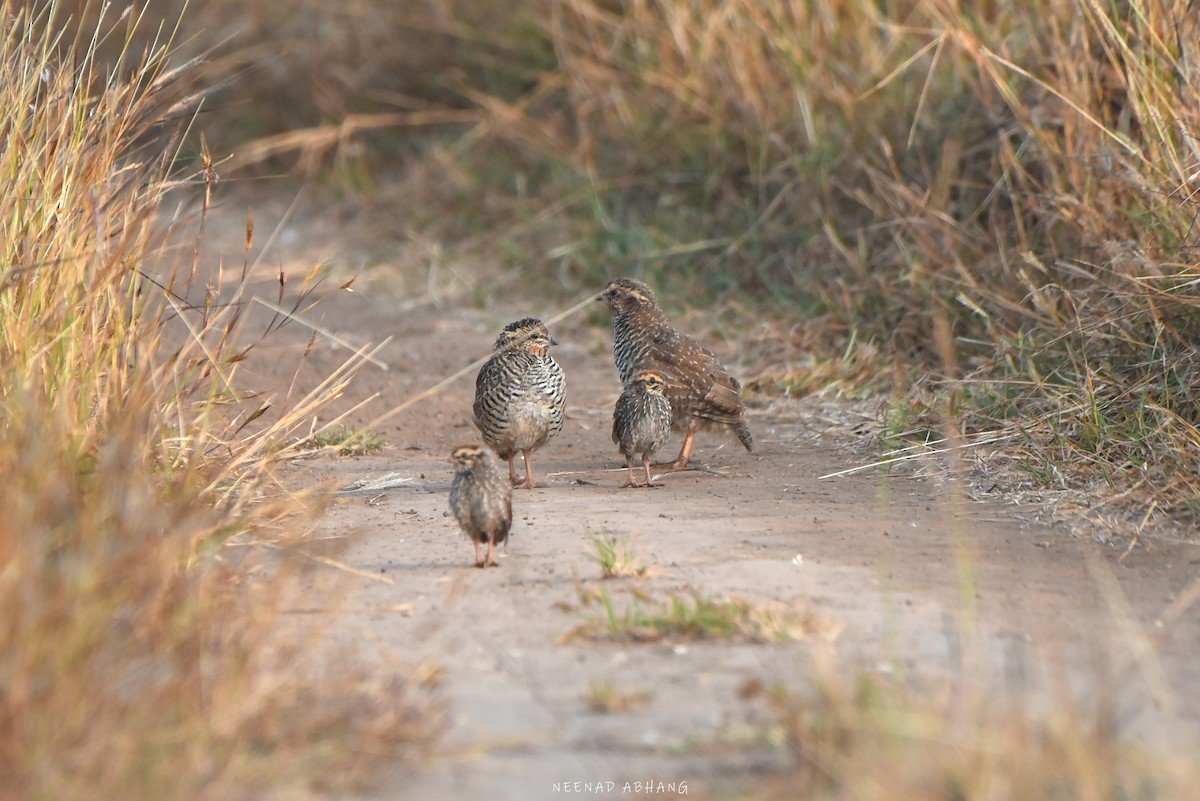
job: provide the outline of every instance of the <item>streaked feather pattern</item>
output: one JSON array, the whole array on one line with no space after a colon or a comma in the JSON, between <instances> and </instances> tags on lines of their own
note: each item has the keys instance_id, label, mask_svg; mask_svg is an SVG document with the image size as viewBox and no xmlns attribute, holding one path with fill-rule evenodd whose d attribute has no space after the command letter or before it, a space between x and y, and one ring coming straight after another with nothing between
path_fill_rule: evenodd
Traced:
<instances>
[{"instance_id":1,"label":"streaked feather pattern","mask_svg":"<svg viewBox=\"0 0 1200 801\"><path fill-rule=\"evenodd\" d=\"M473 408L473 421L488 445L495 449L500 457L509 461L511 476L512 460L517 452L525 454L540 447L562 430L565 413L565 374L548 352L548 346L556 344L543 323L535 318L524 318L508 325L496 340L493 355L478 373ZM526 481L533 484L528 469Z\"/></svg>"},{"instance_id":2,"label":"streaked feather pattern","mask_svg":"<svg viewBox=\"0 0 1200 801\"><path fill-rule=\"evenodd\" d=\"M602 297L612 310L614 335L614 360L623 384L640 368L653 369L661 373L666 383L665 394L671 404L674 429L693 432L702 427L721 426L731 428L748 451L752 450L753 439L745 420L745 407L740 397L741 385L725 369L711 351L670 324L649 287L636 279L623 278L611 281Z\"/></svg>"}]
</instances>

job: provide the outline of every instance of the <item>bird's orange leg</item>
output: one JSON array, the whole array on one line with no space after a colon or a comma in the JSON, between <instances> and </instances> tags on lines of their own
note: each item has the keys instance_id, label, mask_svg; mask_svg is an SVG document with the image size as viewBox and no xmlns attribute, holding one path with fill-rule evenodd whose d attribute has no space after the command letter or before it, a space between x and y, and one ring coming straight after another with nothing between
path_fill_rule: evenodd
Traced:
<instances>
[{"instance_id":1,"label":"bird's orange leg","mask_svg":"<svg viewBox=\"0 0 1200 801\"><path fill-rule=\"evenodd\" d=\"M679 455L674 462L656 464L654 468L672 471L684 469L690 460L690 452L692 447L692 443L696 433L696 429L689 429L685 435Z\"/></svg>"},{"instance_id":2,"label":"bird's orange leg","mask_svg":"<svg viewBox=\"0 0 1200 801\"><path fill-rule=\"evenodd\" d=\"M523 481L517 482L514 473L512 480L515 487L520 488L532 489L536 487L533 477L533 472L531 459L529 450L522 450L525 467L525 477Z\"/></svg>"}]
</instances>

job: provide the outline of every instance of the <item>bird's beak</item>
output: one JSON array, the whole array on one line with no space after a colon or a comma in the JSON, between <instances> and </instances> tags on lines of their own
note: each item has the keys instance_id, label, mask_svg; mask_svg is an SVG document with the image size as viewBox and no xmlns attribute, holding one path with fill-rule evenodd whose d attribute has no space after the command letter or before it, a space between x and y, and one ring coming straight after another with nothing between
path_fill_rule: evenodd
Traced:
<instances>
[{"instance_id":1,"label":"bird's beak","mask_svg":"<svg viewBox=\"0 0 1200 801\"><path fill-rule=\"evenodd\" d=\"M553 336L549 336L548 340L548 344L552 346L556 346L560 344L559 343Z\"/></svg>"}]
</instances>

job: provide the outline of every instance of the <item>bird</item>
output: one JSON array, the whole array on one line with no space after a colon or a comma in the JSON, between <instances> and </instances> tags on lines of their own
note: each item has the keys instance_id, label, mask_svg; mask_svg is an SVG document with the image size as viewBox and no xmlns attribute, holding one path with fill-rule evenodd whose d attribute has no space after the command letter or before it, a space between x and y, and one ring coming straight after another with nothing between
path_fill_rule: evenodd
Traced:
<instances>
[{"instance_id":1,"label":"bird","mask_svg":"<svg viewBox=\"0 0 1200 801\"><path fill-rule=\"evenodd\" d=\"M628 488L637 486L634 476L633 467L635 456L640 456L645 473L646 486L651 486L650 456L665 444L670 434L672 415L670 403L664 393L666 383L662 373L652 369L643 369L634 373L614 407L612 439L626 459L629 476Z\"/></svg>"},{"instance_id":2,"label":"bird","mask_svg":"<svg viewBox=\"0 0 1200 801\"><path fill-rule=\"evenodd\" d=\"M531 488L536 487L530 453L561 432L565 410L565 374L548 352L549 346L558 344L541 320L527 316L506 326L495 342L492 356L478 372L473 409L473 421L486 443L509 463L509 480L518 487ZM514 462L518 451L523 457L526 477L518 482Z\"/></svg>"},{"instance_id":3,"label":"bird","mask_svg":"<svg viewBox=\"0 0 1200 801\"><path fill-rule=\"evenodd\" d=\"M475 547L476 567L499 566L493 555L494 546L507 541L512 521L512 483L505 478L497 456L489 448L474 444L457 446L448 461L456 467L450 490L449 503L451 511L465 534ZM487 543L486 559L481 554L482 543Z\"/></svg>"},{"instance_id":4,"label":"bird","mask_svg":"<svg viewBox=\"0 0 1200 801\"><path fill-rule=\"evenodd\" d=\"M694 437L701 430L716 427L731 428L748 452L753 450L753 439L745 419L745 408L740 396L741 386L720 363L714 354L694 339L676 330L664 314L650 288L643 282L630 278L618 278L609 282L598 298L606 303L612 312L614 337L614 361L623 384L627 383L638 369L649 368L658 371L666 383L664 392L671 405L673 429L685 433L681 449L676 460L658 467L670 470L681 470L688 464Z\"/></svg>"}]
</instances>

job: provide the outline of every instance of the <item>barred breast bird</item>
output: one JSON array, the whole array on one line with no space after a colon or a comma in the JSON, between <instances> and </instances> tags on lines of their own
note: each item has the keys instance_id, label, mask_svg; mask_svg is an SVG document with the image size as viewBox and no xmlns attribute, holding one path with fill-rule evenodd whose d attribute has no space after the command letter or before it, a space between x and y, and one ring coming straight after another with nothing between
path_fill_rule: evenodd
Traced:
<instances>
[{"instance_id":1,"label":"barred breast bird","mask_svg":"<svg viewBox=\"0 0 1200 801\"><path fill-rule=\"evenodd\" d=\"M638 486L634 478L633 466L635 457L640 457L645 473L646 486L651 486L650 456L665 444L670 434L672 415L670 403L664 393L666 383L661 373L652 369L643 369L635 372L614 407L612 439L626 459L629 478L628 487Z\"/></svg>"},{"instance_id":2,"label":"barred breast bird","mask_svg":"<svg viewBox=\"0 0 1200 801\"><path fill-rule=\"evenodd\" d=\"M660 467L673 470L683 469L688 463L694 437L699 430L715 427L731 428L748 452L752 450L753 439L745 420L745 408L740 396L741 386L723 367L712 352L690 337L678 331L670 324L649 287L637 279L619 278L610 282L600 297L613 313L614 360L623 384L628 382L637 370L644 368L655 369L663 378L666 385L664 393L670 402L673 429L685 433L682 446L676 461Z\"/></svg>"},{"instance_id":3,"label":"barred breast bird","mask_svg":"<svg viewBox=\"0 0 1200 801\"><path fill-rule=\"evenodd\" d=\"M493 554L494 547L507 540L512 521L512 484L504 477L498 458L490 449L476 445L462 445L453 451L449 461L456 469L451 486L449 500L450 509L465 534L475 546L476 567L498 566ZM486 559L481 554L482 543L487 543Z\"/></svg>"},{"instance_id":4,"label":"barred breast bird","mask_svg":"<svg viewBox=\"0 0 1200 801\"><path fill-rule=\"evenodd\" d=\"M548 353L549 346L557 343L540 320L528 316L506 326L495 342L491 359L482 367L477 377L473 420L487 444L508 461L510 482L519 487L533 488L535 484L530 454L560 432L563 424L565 405L565 377L561 368ZM514 463L517 452L524 456L525 478L518 483Z\"/></svg>"}]
</instances>

